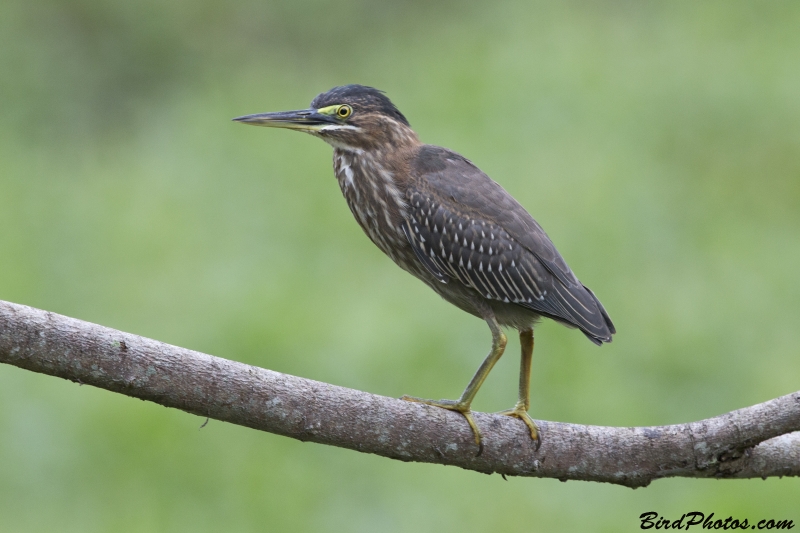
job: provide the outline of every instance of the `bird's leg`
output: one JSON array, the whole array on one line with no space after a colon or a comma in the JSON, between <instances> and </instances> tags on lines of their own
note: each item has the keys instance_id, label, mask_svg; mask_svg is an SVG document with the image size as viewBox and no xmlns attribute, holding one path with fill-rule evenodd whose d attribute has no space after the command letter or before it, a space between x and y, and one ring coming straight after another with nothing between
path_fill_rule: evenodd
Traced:
<instances>
[{"instance_id":1,"label":"bird's leg","mask_svg":"<svg viewBox=\"0 0 800 533\"><path fill-rule=\"evenodd\" d=\"M475 374L458 400L430 400L407 396L402 396L403 400L422 403L459 412L465 417L473 432L476 444L480 447L477 456L482 453L483 448L481 432L475 422L470 409L471 403L486 378L505 350L507 339L495 318L491 316L486 320L492 332L493 338L492 349Z\"/></svg>"},{"instance_id":2,"label":"bird's leg","mask_svg":"<svg viewBox=\"0 0 800 533\"><path fill-rule=\"evenodd\" d=\"M533 329L520 331L521 355L521 360L519 384L518 400L514 408L509 410L503 411L495 414L518 417L528 426L532 438L536 444L537 450L541 443L538 427L528 413L529 405L529 392L531 368L532 355L534 347L534 340Z\"/></svg>"}]
</instances>

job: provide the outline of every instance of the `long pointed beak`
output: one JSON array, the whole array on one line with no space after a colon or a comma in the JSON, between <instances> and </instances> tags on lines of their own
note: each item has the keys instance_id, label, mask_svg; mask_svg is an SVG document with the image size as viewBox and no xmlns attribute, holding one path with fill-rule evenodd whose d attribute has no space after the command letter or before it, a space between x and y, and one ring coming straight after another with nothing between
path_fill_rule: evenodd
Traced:
<instances>
[{"instance_id":1,"label":"long pointed beak","mask_svg":"<svg viewBox=\"0 0 800 533\"><path fill-rule=\"evenodd\" d=\"M304 110L275 112L247 115L231 119L234 121L257 126L271 127L291 129L309 132L318 131L326 126L337 123L333 117L319 113L314 109L306 109Z\"/></svg>"}]
</instances>

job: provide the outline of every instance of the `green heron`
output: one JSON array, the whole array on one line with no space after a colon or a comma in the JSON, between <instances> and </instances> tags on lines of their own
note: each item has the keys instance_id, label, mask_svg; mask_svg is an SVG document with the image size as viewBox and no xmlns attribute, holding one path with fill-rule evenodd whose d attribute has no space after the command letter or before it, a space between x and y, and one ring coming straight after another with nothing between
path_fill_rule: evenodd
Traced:
<instances>
[{"instance_id":1,"label":"green heron","mask_svg":"<svg viewBox=\"0 0 800 533\"><path fill-rule=\"evenodd\" d=\"M480 452L482 448L481 433L469 410L474 397L505 350L507 340L501 326L512 327L519 331L522 351L518 397L515 407L499 414L520 418L527 426L537 447L541 443L537 426L528 413L531 362L534 345L533 325L543 316L582 331L596 345L611 341L616 329L597 297L577 279L539 224L511 195L463 156L448 149L421 143L408 121L383 92L360 84L337 87L315 97L309 109L248 115L233 120L247 124L291 129L309 133L332 145L335 176L352 213L370 240L399 266L424 282L444 299L463 310L486 321L493 337L491 350L458 400L432 400L403 396L405 400L424 403L461 413L470 425Z\"/></svg>"}]
</instances>

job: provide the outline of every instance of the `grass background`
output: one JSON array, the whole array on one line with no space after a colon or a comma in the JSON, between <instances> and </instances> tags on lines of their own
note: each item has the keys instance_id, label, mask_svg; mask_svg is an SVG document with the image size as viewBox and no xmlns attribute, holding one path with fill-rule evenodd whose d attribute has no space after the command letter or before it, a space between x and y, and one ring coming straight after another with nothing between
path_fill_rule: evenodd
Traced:
<instances>
[{"instance_id":1,"label":"grass background","mask_svg":"<svg viewBox=\"0 0 800 533\"><path fill-rule=\"evenodd\" d=\"M425 141L460 151L508 189L544 226L574 270L601 298L620 331L612 344L598 349L576 332L546 322L537 329L531 410L535 418L601 425L657 425L697 420L795 391L800 383L800 281L800 31L800 5L794 2L500 2L184 0L4 0L0 13L0 297L254 365L389 396L456 397L490 346L486 325L450 306L383 257L355 225L332 176L330 148L310 136L234 125L229 118L249 113L305 107L316 94L338 84L361 83L385 89ZM729 481L664 479L637 491L607 485L487 476L434 465L407 464L257 432L201 418L3 365L0 369L0 531L21 531L625 531L638 529L638 515L651 510L674 519L691 510L749 519L788 518L799 524L800 479ZM479 394L476 410L508 409L515 401L518 344L515 340Z\"/></svg>"}]
</instances>

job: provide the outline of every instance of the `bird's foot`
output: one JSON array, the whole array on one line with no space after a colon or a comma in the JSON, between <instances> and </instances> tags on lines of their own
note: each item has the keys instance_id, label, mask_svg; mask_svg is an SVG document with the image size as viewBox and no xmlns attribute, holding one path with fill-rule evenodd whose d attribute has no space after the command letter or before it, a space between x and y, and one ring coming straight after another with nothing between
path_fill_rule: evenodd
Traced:
<instances>
[{"instance_id":1,"label":"bird's foot","mask_svg":"<svg viewBox=\"0 0 800 533\"><path fill-rule=\"evenodd\" d=\"M479 449L476 457L481 455L483 448L482 435L472 415L470 404L459 400L435 400L425 399L404 395L400 399L406 401L421 403L461 413L467 421L473 433L475 441Z\"/></svg>"},{"instance_id":2,"label":"bird's foot","mask_svg":"<svg viewBox=\"0 0 800 533\"><path fill-rule=\"evenodd\" d=\"M518 418L524 422L528 427L530 431L531 437L535 444L535 449L538 450L541 444L540 432L538 427L527 411L524 405L518 404L512 409L494 413L499 415L510 416Z\"/></svg>"}]
</instances>

